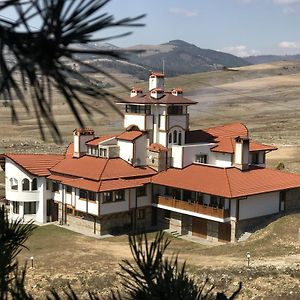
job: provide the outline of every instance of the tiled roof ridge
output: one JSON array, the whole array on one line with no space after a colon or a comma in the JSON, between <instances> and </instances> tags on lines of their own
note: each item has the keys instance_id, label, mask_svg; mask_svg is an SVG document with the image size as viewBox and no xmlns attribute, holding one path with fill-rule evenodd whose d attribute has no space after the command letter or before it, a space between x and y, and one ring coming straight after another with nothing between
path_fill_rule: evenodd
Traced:
<instances>
[{"instance_id":1,"label":"tiled roof ridge","mask_svg":"<svg viewBox=\"0 0 300 300\"><path fill-rule=\"evenodd\" d=\"M224 170L226 178L228 185L229 192L230 196L230 198L233 198L233 195L231 186L227 171L227 168L224 169ZM235 168L237 167L232 167Z\"/></svg>"},{"instance_id":2,"label":"tiled roof ridge","mask_svg":"<svg viewBox=\"0 0 300 300\"><path fill-rule=\"evenodd\" d=\"M227 127L233 125L238 125L236 124L244 126L247 132L247 136L249 135L249 131L247 127L244 123L240 121L235 121L237 122L228 123L224 124L211 127L202 129L202 130L208 132L206 131L217 129L219 128L220 129L223 127Z\"/></svg>"}]
</instances>

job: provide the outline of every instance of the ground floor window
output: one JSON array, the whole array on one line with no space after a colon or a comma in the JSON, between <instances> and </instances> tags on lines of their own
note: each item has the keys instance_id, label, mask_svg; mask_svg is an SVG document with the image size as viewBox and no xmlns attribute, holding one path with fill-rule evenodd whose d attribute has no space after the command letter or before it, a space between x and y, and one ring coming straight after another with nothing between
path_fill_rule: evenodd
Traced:
<instances>
[{"instance_id":1,"label":"ground floor window","mask_svg":"<svg viewBox=\"0 0 300 300\"><path fill-rule=\"evenodd\" d=\"M12 202L13 208L13 213L15 214L19 214L19 202L14 202L16 201Z\"/></svg>"},{"instance_id":2,"label":"ground floor window","mask_svg":"<svg viewBox=\"0 0 300 300\"><path fill-rule=\"evenodd\" d=\"M36 202L24 202L24 214L36 214Z\"/></svg>"}]
</instances>

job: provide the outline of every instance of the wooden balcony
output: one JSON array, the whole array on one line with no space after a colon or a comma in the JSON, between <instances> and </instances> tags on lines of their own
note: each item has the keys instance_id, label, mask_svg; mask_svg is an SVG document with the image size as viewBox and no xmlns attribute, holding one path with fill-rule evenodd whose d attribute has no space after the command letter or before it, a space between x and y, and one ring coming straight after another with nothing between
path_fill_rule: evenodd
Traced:
<instances>
[{"instance_id":1,"label":"wooden balcony","mask_svg":"<svg viewBox=\"0 0 300 300\"><path fill-rule=\"evenodd\" d=\"M196 203L180 200L165 196L157 196L154 203L166 206L184 210L191 212L202 214L215 217L224 219L225 218L229 217L229 210L227 209L211 207L212 206L203 205Z\"/></svg>"}]
</instances>

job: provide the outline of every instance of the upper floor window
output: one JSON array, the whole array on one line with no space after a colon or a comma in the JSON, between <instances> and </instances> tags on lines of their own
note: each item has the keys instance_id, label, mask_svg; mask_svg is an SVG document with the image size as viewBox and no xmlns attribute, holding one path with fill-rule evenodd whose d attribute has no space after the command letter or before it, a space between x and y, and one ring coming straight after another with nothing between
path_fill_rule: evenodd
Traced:
<instances>
[{"instance_id":1,"label":"upper floor window","mask_svg":"<svg viewBox=\"0 0 300 300\"><path fill-rule=\"evenodd\" d=\"M182 145L182 134L183 133L179 132L178 137L178 145Z\"/></svg>"},{"instance_id":2,"label":"upper floor window","mask_svg":"<svg viewBox=\"0 0 300 300\"><path fill-rule=\"evenodd\" d=\"M176 144L177 142L177 133L176 129L173 133L173 143Z\"/></svg>"},{"instance_id":3,"label":"upper floor window","mask_svg":"<svg viewBox=\"0 0 300 300\"><path fill-rule=\"evenodd\" d=\"M121 201L125 200L125 195L124 190L119 190L115 192L115 201Z\"/></svg>"},{"instance_id":4,"label":"upper floor window","mask_svg":"<svg viewBox=\"0 0 300 300\"><path fill-rule=\"evenodd\" d=\"M103 195L103 203L113 202L112 201L113 197L112 196L112 192L104 192Z\"/></svg>"},{"instance_id":5,"label":"upper floor window","mask_svg":"<svg viewBox=\"0 0 300 300\"><path fill-rule=\"evenodd\" d=\"M137 197L139 197L146 196L147 194L146 186L144 185L145 186L138 187L137 190Z\"/></svg>"},{"instance_id":6,"label":"upper floor window","mask_svg":"<svg viewBox=\"0 0 300 300\"><path fill-rule=\"evenodd\" d=\"M58 192L59 190L59 183L55 182L53 182L52 188L53 192Z\"/></svg>"},{"instance_id":7,"label":"upper floor window","mask_svg":"<svg viewBox=\"0 0 300 300\"><path fill-rule=\"evenodd\" d=\"M37 190L37 178L34 178L32 181L32 190Z\"/></svg>"},{"instance_id":8,"label":"upper floor window","mask_svg":"<svg viewBox=\"0 0 300 300\"><path fill-rule=\"evenodd\" d=\"M88 191L87 195L88 193L88 200L92 201L96 201L96 193L94 192Z\"/></svg>"},{"instance_id":9,"label":"upper floor window","mask_svg":"<svg viewBox=\"0 0 300 300\"><path fill-rule=\"evenodd\" d=\"M10 186L12 190L18 190L18 183L17 179L13 178L10 178Z\"/></svg>"},{"instance_id":10,"label":"upper floor window","mask_svg":"<svg viewBox=\"0 0 300 300\"><path fill-rule=\"evenodd\" d=\"M79 191L79 198L86 199L86 195L87 197L86 192L86 191L81 189Z\"/></svg>"},{"instance_id":11,"label":"upper floor window","mask_svg":"<svg viewBox=\"0 0 300 300\"><path fill-rule=\"evenodd\" d=\"M259 152L252 152L252 164L259 164Z\"/></svg>"},{"instance_id":12,"label":"upper floor window","mask_svg":"<svg viewBox=\"0 0 300 300\"><path fill-rule=\"evenodd\" d=\"M98 156L103 157L107 157L107 149L105 148L100 148L100 155Z\"/></svg>"},{"instance_id":13,"label":"upper floor window","mask_svg":"<svg viewBox=\"0 0 300 300\"><path fill-rule=\"evenodd\" d=\"M97 146L93 146L91 147L90 148L90 154L94 156L98 156L98 151Z\"/></svg>"},{"instance_id":14,"label":"upper floor window","mask_svg":"<svg viewBox=\"0 0 300 300\"><path fill-rule=\"evenodd\" d=\"M172 134L170 132L168 136L169 138L169 144L173 143L172 142Z\"/></svg>"},{"instance_id":15,"label":"upper floor window","mask_svg":"<svg viewBox=\"0 0 300 300\"><path fill-rule=\"evenodd\" d=\"M126 105L126 109L125 107L126 113L132 113L141 114L150 115L151 113L151 106L149 105Z\"/></svg>"},{"instance_id":16,"label":"upper floor window","mask_svg":"<svg viewBox=\"0 0 300 300\"><path fill-rule=\"evenodd\" d=\"M195 156L195 162L200 163L207 164L207 155L205 154L199 154Z\"/></svg>"},{"instance_id":17,"label":"upper floor window","mask_svg":"<svg viewBox=\"0 0 300 300\"><path fill-rule=\"evenodd\" d=\"M167 110L167 113L170 115L182 115L183 113L183 106L173 105L171 106L169 106Z\"/></svg>"},{"instance_id":18,"label":"upper floor window","mask_svg":"<svg viewBox=\"0 0 300 300\"><path fill-rule=\"evenodd\" d=\"M51 182L48 180L46 180L46 190L50 190L51 188Z\"/></svg>"},{"instance_id":19,"label":"upper floor window","mask_svg":"<svg viewBox=\"0 0 300 300\"><path fill-rule=\"evenodd\" d=\"M66 186L66 193L70 193L68 194L72 193L72 187L70 186Z\"/></svg>"},{"instance_id":20,"label":"upper floor window","mask_svg":"<svg viewBox=\"0 0 300 300\"><path fill-rule=\"evenodd\" d=\"M26 178L22 180L22 190L25 191L29 191L30 189L30 183L28 179Z\"/></svg>"}]
</instances>

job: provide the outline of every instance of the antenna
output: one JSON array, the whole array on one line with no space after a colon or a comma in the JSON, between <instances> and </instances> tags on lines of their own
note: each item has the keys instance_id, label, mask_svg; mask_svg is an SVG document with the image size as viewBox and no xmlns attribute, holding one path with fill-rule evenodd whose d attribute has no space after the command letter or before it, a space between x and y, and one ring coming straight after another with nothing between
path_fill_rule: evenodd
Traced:
<instances>
[{"instance_id":1,"label":"antenna","mask_svg":"<svg viewBox=\"0 0 300 300\"><path fill-rule=\"evenodd\" d=\"M163 66L162 73L165 74L165 60L164 59L162 60Z\"/></svg>"}]
</instances>

